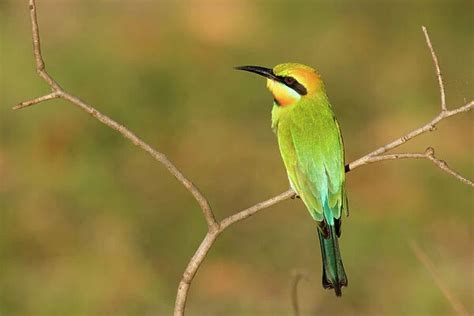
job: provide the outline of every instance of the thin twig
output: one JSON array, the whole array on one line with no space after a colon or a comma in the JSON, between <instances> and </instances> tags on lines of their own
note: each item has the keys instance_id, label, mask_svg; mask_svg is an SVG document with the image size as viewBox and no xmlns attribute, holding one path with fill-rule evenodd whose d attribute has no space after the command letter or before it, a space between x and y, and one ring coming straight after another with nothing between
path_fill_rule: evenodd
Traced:
<instances>
[{"instance_id":1,"label":"thin twig","mask_svg":"<svg viewBox=\"0 0 474 316\"><path fill-rule=\"evenodd\" d=\"M31 23L32 30L33 46L33 51L35 59L36 65L36 69L39 76L45 80L54 92L62 89L53 78L46 72L45 68L45 64L42 55L41 50L41 46L39 29L37 21L37 10L35 0L29 0L30 19Z\"/></svg>"},{"instance_id":2,"label":"thin twig","mask_svg":"<svg viewBox=\"0 0 474 316\"><path fill-rule=\"evenodd\" d=\"M360 158L346 166L346 170L348 171L352 170L360 165L365 164L370 157L380 155L405 143L413 138L429 131L434 131L439 122L444 119L462 112L470 111L474 105L474 101L471 101L453 110L448 110L446 105L445 90L441 72L439 65L437 56L434 50L429 36L426 27L422 26L422 30L424 34L427 44L431 54L439 84L441 104L441 111L434 119L426 124L391 142Z\"/></svg>"},{"instance_id":3,"label":"thin twig","mask_svg":"<svg viewBox=\"0 0 474 316\"><path fill-rule=\"evenodd\" d=\"M37 20L37 10L35 0L29 0L29 4L33 43L33 50L37 72L42 79L51 87L52 93L37 98L21 102L12 109L20 109L56 98L61 98L77 106L110 128L118 132L137 146L148 153L156 160L165 166L170 173L191 193L201 209L208 226L208 232L186 267L177 292L174 315L184 315L185 307L190 285L196 273L218 236L231 225L249 217L258 212L282 201L294 196L295 194L291 189L230 216L219 222L216 220L207 198L198 189L164 154L154 149L125 127L98 111L90 105L65 91L47 72L41 51L40 35ZM441 112L433 120L421 127L412 131L404 136L399 138L356 160L345 166L347 172L366 164L386 160L412 158L428 158L438 167L466 184L473 186L472 182L448 167L445 162L434 157L434 153L422 153L381 155L424 133L434 130L437 123L446 118L460 113L469 111L474 105L474 100L451 111L447 110L445 99L444 86L437 58L430 41L426 28L422 27L435 65L441 95Z\"/></svg>"},{"instance_id":4,"label":"thin twig","mask_svg":"<svg viewBox=\"0 0 474 316\"><path fill-rule=\"evenodd\" d=\"M229 226L237 222L247 218L251 216L261 210L269 207L294 196L295 192L291 189L288 190L276 196L265 201L260 202L246 209L236 213L224 219L220 222L220 226L221 230L225 229Z\"/></svg>"},{"instance_id":5,"label":"thin twig","mask_svg":"<svg viewBox=\"0 0 474 316\"><path fill-rule=\"evenodd\" d=\"M441 111L447 111L445 92L445 90L442 76L440 68L438 61L438 59L434 50L429 36L427 30L425 26L422 26L422 30L425 36L425 39L428 47L431 53L432 58L435 68L439 86L440 91L441 105Z\"/></svg>"},{"instance_id":6,"label":"thin twig","mask_svg":"<svg viewBox=\"0 0 474 316\"><path fill-rule=\"evenodd\" d=\"M365 161L365 165L366 164L387 160L410 159L427 159L429 160L442 170L446 172L465 184L469 185L474 187L474 183L449 167L447 163L443 160L436 158L434 154L434 150L432 147L428 147L424 153L401 153L380 155L376 156L370 157Z\"/></svg>"},{"instance_id":7,"label":"thin twig","mask_svg":"<svg viewBox=\"0 0 474 316\"><path fill-rule=\"evenodd\" d=\"M464 112L470 111L474 105L474 101L470 101L470 102L453 110L449 111L443 111L439 113L436 117L426 124L387 144L354 161L350 163L346 166L346 171L351 171L356 168L362 165L369 163L372 157L379 156L384 153L391 150L424 133L435 130L437 124L442 120L457 114Z\"/></svg>"},{"instance_id":8,"label":"thin twig","mask_svg":"<svg viewBox=\"0 0 474 316\"><path fill-rule=\"evenodd\" d=\"M437 159L434 155L434 149L430 147L427 149L425 153L427 158L442 170L451 175L460 181L472 187L474 187L474 183L449 167L447 163L443 160Z\"/></svg>"},{"instance_id":9,"label":"thin twig","mask_svg":"<svg viewBox=\"0 0 474 316\"><path fill-rule=\"evenodd\" d=\"M450 291L448 287L439 275L438 271L436 270L435 266L431 260L418 245L413 239L409 244L415 256L423 265L428 271L438 287L449 302L454 310L458 315L467 316L468 314L467 310L458 298Z\"/></svg>"},{"instance_id":10,"label":"thin twig","mask_svg":"<svg viewBox=\"0 0 474 316\"><path fill-rule=\"evenodd\" d=\"M132 142L135 145L139 147L148 153L154 158L165 166L168 170L193 196L198 203L203 213L209 228L214 230L217 229L217 223L208 201L195 185L186 177L184 175L164 154L154 149L148 144L142 140L124 126L118 123L95 109L78 98L61 90L61 97L66 100L76 105L107 126L117 131Z\"/></svg>"},{"instance_id":11,"label":"thin twig","mask_svg":"<svg viewBox=\"0 0 474 316\"><path fill-rule=\"evenodd\" d=\"M293 271L292 275L291 284L291 300L293 311L293 315L295 316L299 316L300 314L299 304L298 297L298 285L300 281L308 278L308 273L305 271L301 271L295 270L297 271Z\"/></svg>"},{"instance_id":12,"label":"thin twig","mask_svg":"<svg viewBox=\"0 0 474 316\"><path fill-rule=\"evenodd\" d=\"M56 91L55 91L51 93L37 98L21 102L12 108L14 110L16 110L33 105L46 101L60 97L58 92Z\"/></svg>"}]
</instances>

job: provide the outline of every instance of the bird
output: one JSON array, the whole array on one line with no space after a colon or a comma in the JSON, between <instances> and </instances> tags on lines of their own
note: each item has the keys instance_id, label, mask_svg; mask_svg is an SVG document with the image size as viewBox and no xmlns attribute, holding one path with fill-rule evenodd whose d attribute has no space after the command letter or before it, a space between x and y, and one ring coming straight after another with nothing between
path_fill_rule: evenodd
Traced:
<instances>
[{"instance_id":1,"label":"bird","mask_svg":"<svg viewBox=\"0 0 474 316\"><path fill-rule=\"evenodd\" d=\"M277 137L279 149L288 175L290 186L302 201L317 224L317 233L319 237L322 261L322 284L324 289L334 289L336 296L342 296L342 287L346 287L348 283L341 256L338 240L341 235L341 222L343 213L347 217L349 213L345 183L344 146L340 128L326 93L324 84L318 72L309 66L297 63L283 63L271 68L256 66L239 66L234 69L255 73L267 79L267 87L273 96L272 121L272 128Z\"/></svg>"}]
</instances>

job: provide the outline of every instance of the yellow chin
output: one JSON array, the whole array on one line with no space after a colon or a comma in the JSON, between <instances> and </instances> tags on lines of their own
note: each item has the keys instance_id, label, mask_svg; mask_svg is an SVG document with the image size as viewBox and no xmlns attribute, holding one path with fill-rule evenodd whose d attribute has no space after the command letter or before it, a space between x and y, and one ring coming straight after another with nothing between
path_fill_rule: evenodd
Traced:
<instances>
[{"instance_id":1,"label":"yellow chin","mask_svg":"<svg viewBox=\"0 0 474 316\"><path fill-rule=\"evenodd\" d=\"M271 79L267 79L267 87L272 93L274 98L280 106L287 106L292 104L298 101L302 97L297 92L285 85L279 82L275 81Z\"/></svg>"}]
</instances>

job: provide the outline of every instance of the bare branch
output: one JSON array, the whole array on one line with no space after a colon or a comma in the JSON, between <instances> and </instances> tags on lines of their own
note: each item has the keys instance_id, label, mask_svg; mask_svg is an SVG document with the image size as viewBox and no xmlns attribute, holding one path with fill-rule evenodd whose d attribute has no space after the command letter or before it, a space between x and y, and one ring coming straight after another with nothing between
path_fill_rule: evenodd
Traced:
<instances>
[{"instance_id":1,"label":"bare branch","mask_svg":"<svg viewBox=\"0 0 474 316\"><path fill-rule=\"evenodd\" d=\"M61 97L79 107L107 126L117 131L134 144L150 154L154 158L165 166L172 175L187 189L188 189L198 203L206 219L209 228L216 229L217 223L208 201L194 184L188 179L181 172L164 154L154 149L125 127L95 109L78 98L63 91L61 91Z\"/></svg>"},{"instance_id":2,"label":"bare branch","mask_svg":"<svg viewBox=\"0 0 474 316\"><path fill-rule=\"evenodd\" d=\"M267 208L282 201L294 196L295 193L290 189L274 197L243 210L222 220L219 224L217 230L209 231L208 232L186 267L181 280L179 284L176 298L174 314L175 316L184 315L185 306L190 285L196 273L216 239L223 231L233 224L249 217L259 211Z\"/></svg>"},{"instance_id":3,"label":"bare branch","mask_svg":"<svg viewBox=\"0 0 474 316\"><path fill-rule=\"evenodd\" d=\"M36 11L37 13L36 4L34 0L30 0L29 3L30 16L30 20L32 25L33 47L33 49L36 65L36 69L39 70L44 70L45 66L44 60L43 60L41 52L41 46L40 42L39 29L37 21L37 18Z\"/></svg>"},{"instance_id":4,"label":"bare branch","mask_svg":"<svg viewBox=\"0 0 474 316\"><path fill-rule=\"evenodd\" d=\"M467 310L458 298L452 294L448 287L441 278L434 265L432 261L424 252L413 239L409 244L415 256L423 265L428 271L438 287L449 302L454 310L458 315L467 316L468 314Z\"/></svg>"},{"instance_id":5,"label":"bare branch","mask_svg":"<svg viewBox=\"0 0 474 316\"><path fill-rule=\"evenodd\" d=\"M21 109L32 105L38 104L38 103L53 99L58 98L60 97L57 91L56 91L46 95L42 96L37 98L25 101L22 102L13 107L12 109L15 110Z\"/></svg>"},{"instance_id":6,"label":"bare branch","mask_svg":"<svg viewBox=\"0 0 474 316\"><path fill-rule=\"evenodd\" d=\"M184 315L185 306L190 285L196 273L218 236L231 225L249 217L256 213L291 197L296 196L292 189L288 190L274 197L236 213L218 222L215 217L207 199L191 181L162 153L154 149L124 126L98 111L93 107L75 96L67 92L47 73L41 52L40 35L36 16L37 12L35 0L29 0L29 4L33 44L33 51L38 75L50 86L52 93L30 100L22 102L12 109L18 109L33 105L56 98L61 98L77 106L105 125L121 134L135 145L148 153L156 160L162 164L192 195L201 209L208 226L208 232L186 267L177 292L174 315ZM435 65L441 96L441 111L436 117L426 124L358 159L345 166L347 173L363 165L379 161L413 158L421 158L428 159L441 169L464 183L473 186L472 182L448 167L444 161L435 158L433 149L429 149L424 153L383 154L428 131L433 131L440 121L451 116L471 110L474 105L474 100L454 110L447 110L445 98L444 86L437 58L425 27L423 31Z\"/></svg>"},{"instance_id":7,"label":"bare branch","mask_svg":"<svg viewBox=\"0 0 474 316\"><path fill-rule=\"evenodd\" d=\"M474 101L470 101L470 102L456 109L445 112L445 118L458 114L463 112L467 112L471 110L472 109L474 105Z\"/></svg>"},{"instance_id":8,"label":"bare branch","mask_svg":"<svg viewBox=\"0 0 474 316\"><path fill-rule=\"evenodd\" d=\"M178 287L176 299L175 304L174 315L184 315L184 313L190 285L196 273L216 239L222 230L215 230L208 232L195 253L189 262L184 272L181 280Z\"/></svg>"},{"instance_id":9,"label":"bare branch","mask_svg":"<svg viewBox=\"0 0 474 316\"><path fill-rule=\"evenodd\" d=\"M355 167L358 167L367 164L387 160L410 159L427 159L434 163L437 167L451 175L460 181L470 186L474 187L474 183L470 180L464 177L449 167L446 162L435 157L434 153L434 149L432 147L428 147L424 153L401 153L380 155L376 156L370 157L364 161L364 164L360 164Z\"/></svg>"},{"instance_id":10,"label":"bare branch","mask_svg":"<svg viewBox=\"0 0 474 316\"><path fill-rule=\"evenodd\" d=\"M36 17L37 12L35 0L29 0L29 5L31 25L32 29L33 45L33 51L35 59L36 65L36 69L39 76L45 80L52 89L54 91L61 90L61 88L53 78L49 76L45 69L45 65L44 61L42 57L41 49L40 36L39 29L37 21L37 15Z\"/></svg>"},{"instance_id":11,"label":"bare branch","mask_svg":"<svg viewBox=\"0 0 474 316\"><path fill-rule=\"evenodd\" d=\"M437 57L432 46L427 30L423 25L422 29L435 66L436 73L438 80L441 98L441 111L432 121L385 145L349 164L349 167L346 167L346 170L350 171L362 164L370 157L380 155L401 145L411 139L429 131L434 131L437 125L441 120L462 112L470 111L474 105L474 101L471 101L462 106L450 111L447 110L444 85Z\"/></svg>"},{"instance_id":12,"label":"bare branch","mask_svg":"<svg viewBox=\"0 0 474 316\"><path fill-rule=\"evenodd\" d=\"M422 30L425 36L426 42L431 54L435 68L439 86L440 91L441 105L441 111L447 111L446 101L445 94L445 90L442 76L437 57L432 45L431 41L426 28L425 26L422 26Z\"/></svg>"},{"instance_id":13,"label":"bare branch","mask_svg":"<svg viewBox=\"0 0 474 316\"><path fill-rule=\"evenodd\" d=\"M297 271L293 271L292 275L291 286L291 299L293 311L293 315L295 316L299 316L300 315L299 311L298 292L298 284L299 284L301 280L307 280L308 278L308 273L305 271L301 271L295 270Z\"/></svg>"},{"instance_id":14,"label":"bare branch","mask_svg":"<svg viewBox=\"0 0 474 316\"><path fill-rule=\"evenodd\" d=\"M48 100L59 97L72 103L91 115L102 123L118 132L128 139L134 144L150 154L155 159L164 165L168 170L193 196L199 205L202 211L208 226L210 230L217 230L217 222L208 201L195 185L162 153L154 149L125 127L98 111L90 105L70 94L60 87L57 83L46 71L45 64L41 52L39 28L37 21L35 0L29 0L30 15L32 28L33 48L36 64L36 68L39 75L46 81L53 91L51 94L29 101L24 101L13 108L17 109L36 104Z\"/></svg>"},{"instance_id":15,"label":"bare branch","mask_svg":"<svg viewBox=\"0 0 474 316\"><path fill-rule=\"evenodd\" d=\"M237 222L247 218L251 216L259 211L267 208L294 196L295 192L291 189L283 192L276 196L265 201L260 202L248 208L226 218L221 221L220 225L220 229L223 230L229 226Z\"/></svg>"},{"instance_id":16,"label":"bare branch","mask_svg":"<svg viewBox=\"0 0 474 316\"><path fill-rule=\"evenodd\" d=\"M441 160L437 159L434 155L434 149L432 148L428 148L427 151L426 157L441 169L454 177L460 181L472 187L474 187L474 183L470 180L464 177L449 167L447 163L443 160Z\"/></svg>"},{"instance_id":17,"label":"bare branch","mask_svg":"<svg viewBox=\"0 0 474 316\"><path fill-rule=\"evenodd\" d=\"M460 113L470 111L474 105L474 101L472 101L460 107L450 111L443 111L439 113L436 117L426 124L391 142L360 158L352 162L346 166L346 171L351 171L356 168L367 163L372 157L378 156L397 147L418 136L424 133L435 130L436 126L440 121L444 119Z\"/></svg>"}]
</instances>

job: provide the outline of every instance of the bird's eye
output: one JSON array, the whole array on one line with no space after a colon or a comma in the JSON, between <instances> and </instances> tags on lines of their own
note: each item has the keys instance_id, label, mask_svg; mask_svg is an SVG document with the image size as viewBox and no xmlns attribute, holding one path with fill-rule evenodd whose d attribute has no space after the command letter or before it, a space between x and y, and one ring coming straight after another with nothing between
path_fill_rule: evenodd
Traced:
<instances>
[{"instance_id":1,"label":"bird's eye","mask_svg":"<svg viewBox=\"0 0 474 316\"><path fill-rule=\"evenodd\" d=\"M285 84L289 85L293 85L296 81L294 78L290 77L285 77L284 80Z\"/></svg>"}]
</instances>

